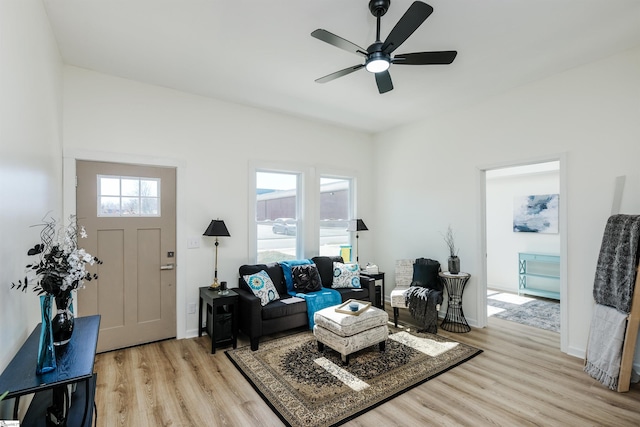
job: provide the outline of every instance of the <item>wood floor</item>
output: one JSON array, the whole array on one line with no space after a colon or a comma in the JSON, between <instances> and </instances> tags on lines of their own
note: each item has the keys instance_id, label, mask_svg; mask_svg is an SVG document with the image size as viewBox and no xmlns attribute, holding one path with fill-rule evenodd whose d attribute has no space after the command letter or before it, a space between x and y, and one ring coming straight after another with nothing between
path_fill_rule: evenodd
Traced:
<instances>
[{"instance_id":1,"label":"wood floor","mask_svg":"<svg viewBox=\"0 0 640 427\"><path fill-rule=\"evenodd\" d=\"M441 330L440 334L483 349L483 353L460 366L405 393L345 424L349 426L539 426L640 426L640 385L633 385L628 393L611 392L582 371L583 361L559 352L559 334L490 317L488 328L474 329L468 334L449 333ZM209 337L166 341L97 355L95 368L98 376L96 401L99 427L189 426L282 426L281 421L230 362L222 349L211 355ZM241 335L239 345L248 345L248 341ZM404 309L402 320L410 321Z\"/></svg>"}]
</instances>

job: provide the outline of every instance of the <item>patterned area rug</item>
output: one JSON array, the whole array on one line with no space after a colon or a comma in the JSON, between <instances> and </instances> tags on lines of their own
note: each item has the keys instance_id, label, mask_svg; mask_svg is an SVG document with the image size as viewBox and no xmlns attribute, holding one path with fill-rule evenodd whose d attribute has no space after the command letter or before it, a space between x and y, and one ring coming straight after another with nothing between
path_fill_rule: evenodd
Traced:
<instances>
[{"instance_id":1,"label":"patterned area rug","mask_svg":"<svg viewBox=\"0 0 640 427\"><path fill-rule=\"evenodd\" d=\"M252 352L249 346L225 352L231 360L286 425L314 427L339 425L406 391L435 377L481 353L482 350L435 335L420 333L399 332L390 335L384 352L380 352L377 344L350 355L349 366L342 366L338 352L326 347L323 353L318 352L315 338L310 331L301 333L260 343L259 351Z\"/></svg>"},{"instance_id":2,"label":"patterned area rug","mask_svg":"<svg viewBox=\"0 0 640 427\"><path fill-rule=\"evenodd\" d=\"M488 310L488 315L491 316L555 332L560 332L560 305L558 301L520 296L512 294L495 292L489 291L487 296Z\"/></svg>"}]
</instances>

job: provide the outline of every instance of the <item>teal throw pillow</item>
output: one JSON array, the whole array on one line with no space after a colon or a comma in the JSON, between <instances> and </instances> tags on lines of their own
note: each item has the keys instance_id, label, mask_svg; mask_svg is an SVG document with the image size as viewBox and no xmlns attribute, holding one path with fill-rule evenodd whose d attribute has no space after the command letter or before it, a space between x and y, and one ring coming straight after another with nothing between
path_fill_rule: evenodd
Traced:
<instances>
[{"instance_id":1,"label":"teal throw pillow","mask_svg":"<svg viewBox=\"0 0 640 427\"><path fill-rule=\"evenodd\" d=\"M257 273L243 276L243 278L250 288L256 297L260 298L262 307L280 298L275 286L266 271L262 270Z\"/></svg>"},{"instance_id":2,"label":"teal throw pillow","mask_svg":"<svg viewBox=\"0 0 640 427\"><path fill-rule=\"evenodd\" d=\"M359 268L358 264L346 264L338 262L333 262L333 279L332 288L359 288L361 287L359 275Z\"/></svg>"}]
</instances>

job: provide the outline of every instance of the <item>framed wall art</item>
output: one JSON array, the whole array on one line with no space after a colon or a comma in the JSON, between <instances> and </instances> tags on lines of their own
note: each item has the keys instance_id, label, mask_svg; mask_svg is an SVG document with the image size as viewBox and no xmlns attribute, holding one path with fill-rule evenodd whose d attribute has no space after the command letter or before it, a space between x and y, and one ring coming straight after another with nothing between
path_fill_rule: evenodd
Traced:
<instances>
[{"instance_id":1,"label":"framed wall art","mask_svg":"<svg viewBox=\"0 0 640 427\"><path fill-rule=\"evenodd\" d=\"M559 194L547 194L545 195L535 195L519 196L514 198L513 232L526 232L556 234L558 233L559 211Z\"/></svg>"}]
</instances>

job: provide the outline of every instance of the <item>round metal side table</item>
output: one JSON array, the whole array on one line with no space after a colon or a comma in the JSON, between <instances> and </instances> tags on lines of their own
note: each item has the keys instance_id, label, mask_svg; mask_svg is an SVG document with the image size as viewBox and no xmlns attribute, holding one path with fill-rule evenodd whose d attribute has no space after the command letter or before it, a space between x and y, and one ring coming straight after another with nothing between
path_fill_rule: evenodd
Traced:
<instances>
[{"instance_id":1,"label":"round metal side table","mask_svg":"<svg viewBox=\"0 0 640 427\"><path fill-rule=\"evenodd\" d=\"M448 297L448 304L445 317L441 324L441 328L450 332L462 333L463 332L469 332L471 328L465 319L462 307L462 297L465 286L470 277L470 274L461 272L457 274L452 274L448 272L440 272L439 275L447 291Z\"/></svg>"}]
</instances>

